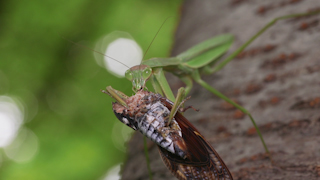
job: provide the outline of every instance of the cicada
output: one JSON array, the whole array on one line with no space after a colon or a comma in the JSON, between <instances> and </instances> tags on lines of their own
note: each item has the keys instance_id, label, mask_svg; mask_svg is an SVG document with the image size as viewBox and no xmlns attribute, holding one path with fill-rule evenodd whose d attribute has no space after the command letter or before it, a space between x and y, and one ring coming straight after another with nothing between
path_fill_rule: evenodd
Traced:
<instances>
[{"instance_id":1,"label":"cicada","mask_svg":"<svg viewBox=\"0 0 320 180\"><path fill-rule=\"evenodd\" d=\"M182 180L198 179L217 180L233 180L232 176L229 170L219 155L194 126L178 111L168 125L169 115L173 106L173 102L162 96L142 89L136 92L136 94L130 97L121 92L116 90L109 86L104 92L108 94L116 100L113 104L113 110L117 118L123 123L135 130L138 130L157 144L160 155L164 163L174 176Z\"/></svg>"}]
</instances>

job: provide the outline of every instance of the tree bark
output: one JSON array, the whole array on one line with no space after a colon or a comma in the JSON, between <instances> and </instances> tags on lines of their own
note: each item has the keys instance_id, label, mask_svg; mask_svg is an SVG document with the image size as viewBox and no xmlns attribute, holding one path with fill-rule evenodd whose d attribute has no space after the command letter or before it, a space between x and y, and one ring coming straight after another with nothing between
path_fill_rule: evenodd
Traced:
<instances>
[{"instance_id":1,"label":"tree bark","mask_svg":"<svg viewBox=\"0 0 320 180\"><path fill-rule=\"evenodd\" d=\"M273 165L265 155L262 144L255 131L249 118L200 86L196 84L190 94L192 98L186 103L200 110L200 112L188 111L185 115L199 130L203 134L216 150L229 168L235 179L285 179L290 180L311 179L320 179L320 37L320 27L319 23L320 15L306 17L281 20L265 32L238 57L217 73L204 77L204 80L224 94L237 102L251 112L261 130L272 156ZM235 37L235 41L230 51L233 52L270 21L279 16L297 13L303 13L313 9L320 9L320 2L316 0L271 0L267 1L259 0L186 0L181 10L181 20L176 32L172 57L200 42L214 36L225 33L232 33ZM143 141L141 133L136 133L128 144L128 158L122 169L122 179L149 179L143 149ZM149 151L152 171L155 179L175 179L161 161L156 145L149 141ZM169 77L174 92L182 85L178 79Z\"/></svg>"}]
</instances>

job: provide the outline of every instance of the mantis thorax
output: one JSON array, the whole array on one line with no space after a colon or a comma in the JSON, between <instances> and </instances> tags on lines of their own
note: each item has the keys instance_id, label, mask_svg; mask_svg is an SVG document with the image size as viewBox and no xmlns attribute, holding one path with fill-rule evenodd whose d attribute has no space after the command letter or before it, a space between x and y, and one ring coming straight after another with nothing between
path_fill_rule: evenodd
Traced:
<instances>
[{"instance_id":1,"label":"mantis thorax","mask_svg":"<svg viewBox=\"0 0 320 180\"><path fill-rule=\"evenodd\" d=\"M135 66L126 71L125 76L128 80L132 82L133 86L133 91L137 91L144 88L145 86L146 81L149 79L152 73L152 69L149 66L145 65L138 65L136 66Z\"/></svg>"}]
</instances>

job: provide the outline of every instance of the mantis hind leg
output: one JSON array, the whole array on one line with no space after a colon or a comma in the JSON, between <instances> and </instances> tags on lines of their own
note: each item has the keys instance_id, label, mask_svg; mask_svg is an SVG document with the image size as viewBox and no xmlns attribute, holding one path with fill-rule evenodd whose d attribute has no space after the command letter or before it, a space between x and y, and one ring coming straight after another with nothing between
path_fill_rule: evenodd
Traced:
<instances>
[{"instance_id":1,"label":"mantis hind leg","mask_svg":"<svg viewBox=\"0 0 320 180\"><path fill-rule=\"evenodd\" d=\"M195 70L192 76L195 81L206 89L212 93L216 95L222 99L236 107L238 109L245 114L248 115L254 126L258 134L266 152L269 156L270 153L266 144L265 143L264 139L258 127L255 122L255 121L250 112L243 107L233 101L211 86L201 79L200 75L198 70Z\"/></svg>"}]
</instances>

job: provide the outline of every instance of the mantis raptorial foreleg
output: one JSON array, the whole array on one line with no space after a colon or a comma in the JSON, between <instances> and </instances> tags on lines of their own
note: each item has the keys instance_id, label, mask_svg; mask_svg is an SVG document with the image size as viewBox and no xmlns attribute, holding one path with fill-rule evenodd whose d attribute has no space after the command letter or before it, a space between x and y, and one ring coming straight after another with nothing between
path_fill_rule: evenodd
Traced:
<instances>
[{"instance_id":1,"label":"mantis raptorial foreleg","mask_svg":"<svg viewBox=\"0 0 320 180\"><path fill-rule=\"evenodd\" d=\"M178 111L179 109L185 101L184 99L185 95L185 90L182 86L181 88L179 88L176 99L172 107L172 108L171 112L169 116L169 120L167 124L167 126L168 126L175 115Z\"/></svg>"}]
</instances>

